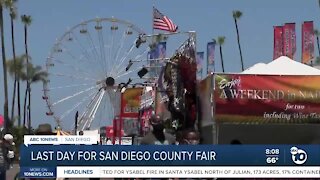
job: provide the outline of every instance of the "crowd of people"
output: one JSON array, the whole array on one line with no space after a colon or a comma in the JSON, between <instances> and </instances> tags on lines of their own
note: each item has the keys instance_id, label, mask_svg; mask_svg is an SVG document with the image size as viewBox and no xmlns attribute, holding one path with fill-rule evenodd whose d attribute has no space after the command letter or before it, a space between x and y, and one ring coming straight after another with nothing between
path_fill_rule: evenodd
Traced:
<instances>
[{"instance_id":1,"label":"crowd of people","mask_svg":"<svg viewBox=\"0 0 320 180\"><path fill-rule=\"evenodd\" d=\"M191 144L196 145L194 144L199 144L200 140L200 136L198 132L194 129L193 128L184 130L184 131L177 132L176 136L174 136L166 132L165 131L164 120L158 115L152 115L149 121L150 121L151 127L151 131L145 136L143 138L140 143L142 145L172 145L177 144L175 145L182 144Z\"/></svg>"}]
</instances>

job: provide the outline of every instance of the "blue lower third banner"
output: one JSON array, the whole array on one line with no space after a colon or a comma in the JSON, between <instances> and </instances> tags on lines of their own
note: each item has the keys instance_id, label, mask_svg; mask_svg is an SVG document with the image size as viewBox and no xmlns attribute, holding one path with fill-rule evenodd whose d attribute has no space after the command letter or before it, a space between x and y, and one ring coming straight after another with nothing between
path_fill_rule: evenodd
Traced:
<instances>
[{"instance_id":1,"label":"blue lower third banner","mask_svg":"<svg viewBox=\"0 0 320 180\"><path fill-rule=\"evenodd\" d=\"M94 145L32 145L30 146L22 146L20 151L23 155L20 160L21 176L26 177L94 177L107 178L116 177L129 178L133 177L142 178L160 177L165 178L183 177L203 178L218 177L223 178L236 177L240 178L259 177L263 178L292 177L309 177L311 178L320 177L320 145L303 145L299 146L291 145L202 145L186 146L182 145L178 146L171 145L165 146L124 146L116 145L112 146Z\"/></svg>"}]
</instances>

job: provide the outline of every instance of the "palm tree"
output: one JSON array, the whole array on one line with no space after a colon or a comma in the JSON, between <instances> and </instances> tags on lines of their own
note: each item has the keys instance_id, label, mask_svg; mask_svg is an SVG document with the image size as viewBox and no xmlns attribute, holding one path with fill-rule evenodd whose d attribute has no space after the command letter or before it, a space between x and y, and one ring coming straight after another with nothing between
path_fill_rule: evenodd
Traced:
<instances>
[{"instance_id":1,"label":"palm tree","mask_svg":"<svg viewBox=\"0 0 320 180\"><path fill-rule=\"evenodd\" d=\"M7 63L8 71L11 76L15 78L17 78L18 82L25 79L22 79L23 76L26 76L27 59L26 55L20 55L14 59L8 60ZM29 59L31 59L30 56ZM21 117L18 118L21 119ZM19 98L19 93L18 96ZM27 94L27 91L26 92Z\"/></svg>"},{"instance_id":2,"label":"palm tree","mask_svg":"<svg viewBox=\"0 0 320 180\"><path fill-rule=\"evenodd\" d=\"M320 33L316 28L314 31L314 35L315 35L317 40L317 44L319 56L320 56L320 50L319 39Z\"/></svg>"},{"instance_id":3,"label":"palm tree","mask_svg":"<svg viewBox=\"0 0 320 180\"><path fill-rule=\"evenodd\" d=\"M217 41L219 45L220 56L222 68L223 72L225 72L224 65L223 57L222 48L223 43L224 45L225 40L225 36L219 36L218 39L218 41Z\"/></svg>"},{"instance_id":4,"label":"palm tree","mask_svg":"<svg viewBox=\"0 0 320 180\"><path fill-rule=\"evenodd\" d=\"M44 82L47 78L47 72L42 70L41 66L36 66L34 67L32 63L27 63L26 70L24 71L26 72L21 74L21 79L28 82L29 84L28 91L26 91L25 95L26 97L28 92L28 128L30 132L31 130L31 84L36 83L40 81ZM25 108L26 106L26 100L24 106ZM23 124L25 125L25 118ZM25 59L29 59L28 57Z\"/></svg>"},{"instance_id":5,"label":"palm tree","mask_svg":"<svg viewBox=\"0 0 320 180\"><path fill-rule=\"evenodd\" d=\"M22 76L26 76L23 74L26 74L26 55L21 55L19 56L18 56L14 59L8 60L6 64L7 64L8 73L13 77L15 77L16 74L20 79ZM29 58L30 60L30 57Z\"/></svg>"},{"instance_id":6,"label":"palm tree","mask_svg":"<svg viewBox=\"0 0 320 180\"><path fill-rule=\"evenodd\" d=\"M5 0L5 6L10 12L11 31L11 36L12 46L14 65L15 63L16 56L15 52L15 48L14 33L14 21L16 18L16 8L15 6L16 0ZM12 103L11 114L11 119L15 118L14 117L15 95L16 97L17 82L18 84L18 93L17 91L18 97L18 123L19 127L21 123L21 119L20 98L20 82L18 82L19 76L18 78L15 72L14 74L14 83Z\"/></svg>"},{"instance_id":7,"label":"palm tree","mask_svg":"<svg viewBox=\"0 0 320 180\"><path fill-rule=\"evenodd\" d=\"M22 15L21 18L22 23L23 21L24 27L24 33L25 41L24 39L25 49L25 53L27 57L27 73L26 71L27 77L31 77L29 75L28 69L29 71L29 59L27 41L28 34L27 33L27 28L31 23L32 21L31 16L26 15ZM30 109L30 98L31 94L30 85L29 79L27 79L27 86L25 95L27 95L28 93L29 98L28 96L29 101L28 105L29 115L28 114L29 121L28 121L30 125L31 118ZM27 96L25 96L24 105L24 122L25 124L26 116L26 104ZM28 126L28 129L30 130L31 126Z\"/></svg>"},{"instance_id":8,"label":"palm tree","mask_svg":"<svg viewBox=\"0 0 320 180\"><path fill-rule=\"evenodd\" d=\"M237 37L238 45L240 56L241 61L242 71L244 71L244 67L242 54L240 42L240 38L239 33L237 20L241 18L242 14L242 12L238 10L234 10L236 11L233 11L233 16L236 28Z\"/></svg>"},{"instance_id":9,"label":"palm tree","mask_svg":"<svg viewBox=\"0 0 320 180\"><path fill-rule=\"evenodd\" d=\"M4 103L4 115L5 121L4 125L6 132L8 129L9 114L8 103L8 88L7 75L7 71L5 49L4 31L3 13L3 9L4 1L2 0L0 2L0 24L1 40L1 44L3 67L4 88L4 94L5 98Z\"/></svg>"}]
</instances>

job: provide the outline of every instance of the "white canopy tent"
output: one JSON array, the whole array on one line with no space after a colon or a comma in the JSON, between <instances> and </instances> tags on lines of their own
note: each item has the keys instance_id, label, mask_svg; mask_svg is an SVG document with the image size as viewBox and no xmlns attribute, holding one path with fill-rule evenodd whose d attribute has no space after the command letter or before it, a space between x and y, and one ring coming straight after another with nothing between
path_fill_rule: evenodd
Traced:
<instances>
[{"instance_id":1,"label":"white canopy tent","mask_svg":"<svg viewBox=\"0 0 320 180\"><path fill-rule=\"evenodd\" d=\"M318 69L293 60L285 56L281 56L267 64L262 63L258 63L247 69L240 74L256 74L275 75L320 75L320 70Z\"/></svg>"},{"instance_id":2,"label":"white canopy tent","mask_svg":"<svg viewBox=\"0 0 320 180\"><path fill-rule=\"evenodd\" d=\"M258 63L254 65L242 72L242 74L260 74L262 72L266 72L267 64L263 63Z\"/></svg>"}]
</instances>

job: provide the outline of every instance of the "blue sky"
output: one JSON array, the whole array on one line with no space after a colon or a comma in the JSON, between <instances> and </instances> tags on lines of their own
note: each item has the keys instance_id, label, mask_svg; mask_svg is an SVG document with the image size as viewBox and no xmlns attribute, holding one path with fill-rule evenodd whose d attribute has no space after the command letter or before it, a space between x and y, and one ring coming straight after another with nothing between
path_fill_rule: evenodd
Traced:
<instances>
[{"instance_id":1,"label":"blue sky","mask_svg":"<svg viewBox=\"0 0 320 180\"><path fill-rule=\"evenodd\" d=\"M316 0L273 0L263 1L241 0L203 0L199 1L187 0L172 1L166 0L161 1L139 0L132 1L126 0L97 0L93 1L79 0L72 0L64 1L60 0L52 1L21 0L17 3L19 16L22 14L27 14L32 16L33 21L29 29L29 51L35 65L44 65L50 50L53 46L56 39L66 32L68 27L71 27L85 20L92 19L96 17L114 17L128 21L139 27L149 34L152 30L152 6L155 5L161 12L169 17L178 25L180 30L186 31L193 30L197 32L197 51L204 51L206 48L206 43L219 36L225 36L226 40L223 49L225 64L225 68L227 72L239 72L241 68L236 38L235 26L232 16L232 10L240 10L244 13L239 22L240 36L245 67L249 67L258 62L268 62L272 59L273 39L273 26L277 25L281 25L288 22L295 22L297 35L297 51L295 56L297 61L300 61L301 53L301 25L303 21L314 21L315 27L319 27L320 13L320 9ZM40 122L48 122L53 123L53 120L45 115L46 109L45 104L41 98L42 92L42 84L35 84L32 89L33 99L32 103L33 109L33 126L37 126ZM23 45L23 27L19 18L16 22L16 38L17 54L21 54L24 52ZM7 53L8 58L12 57L11 48L9 20L7 11L5 11L5 26ZM3 114L3 89L2 64L0 70L1 75L0 82L0 114ZM216 49L216 70L220 72L221 68L220 59ZM9 93L11 96L12 82L11 77L9 80Z\"/></svg>"}]
</instances>

